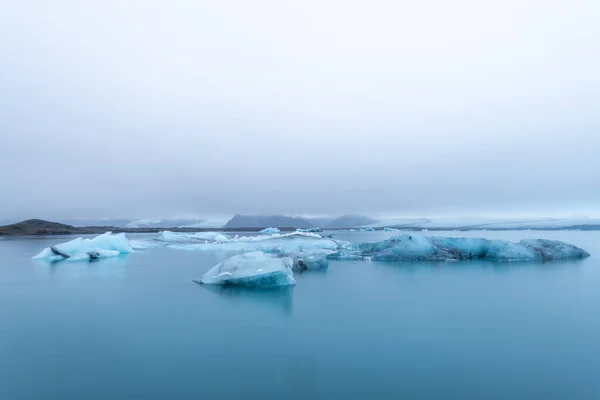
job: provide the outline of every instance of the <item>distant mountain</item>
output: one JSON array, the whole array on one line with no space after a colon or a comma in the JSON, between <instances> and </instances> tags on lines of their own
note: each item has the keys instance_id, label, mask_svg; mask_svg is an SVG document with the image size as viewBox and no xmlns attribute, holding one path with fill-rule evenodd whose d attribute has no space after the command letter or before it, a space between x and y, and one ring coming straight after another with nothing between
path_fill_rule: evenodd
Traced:
<instances>
[{"instance_id":1,"label":"distant mountain","mask_svg":"<svg viewBox=\"0 0 600 400\"><path fill-rule=\"evenodd\" d=\"M257 216L241 215L237 214L224 226L227 228L257 228L276 227L309 228L313 227L328 228L339 228L344 229L351 228L373 224L378 221L367 216L359 215L346 215L335 218L312 218L292 217L280 215L264 216Z\"/></svg>"},{"instance_id":2,"label":"distant mountain","mask_svg":"<svg viewBox=\"0 0 600 400\"><path fill-rule=\"evenodd\" d=\"M85 230L69 225L36 219L29 219L15 224L0 226L0 235L34 235L57 234L82 234L87 233Z\"/></svg>"},{"instance_id":3,"label":"distant mountain","mask_svg":"<svg viewBox=\"0 0 600 400\"><path fill-rule=\"evenodd\" d=\"M323 228L333 228L346 229L369 225L374 224L378 222L377 220L367 216L359 215L345 215L331 220L321 226Z\"/></svg>"},{"instance_id":4,"label":"distant mountain","mask_svg":"<svg viewBox=\"0 0 600 400\"><path fill-rule=\"evenodd\" d=\"M199 224L206 221L202 219L183 218L165 219L138 219L116 218L112 218L110 219L69 219L62 221L65 223L77 227L100 226L106 226L124 228L170 228L187 226Z\"/></svg>"},{"instance_id":5,"label":"distant mountain","mask_svg":"<svg viewBox=\"0 0 600 400\"><path fill-rule=\"evenodd\" d=\"M128 223L123 227L134 228L171 228L175 227L196 226L206 222L205 220L201 219L179 218L177 219L172 219L150 220L135 220Z\"/></svg>"},{"instance_id":6,"label":"distant mountain","mask_svg":"<svg viewBox=\"0 0 600 400\"><path fill-rule=\"evenodd\" d=\"M77 227L96 226L126 227L130 223L133 221L132 219L120 218L103 219L91 218L83 218L79 219L75 218L73 219L67 219L63 220L63 223Z\"/></svg>"},{"instance_id":7,"label":"distant mountain","mask_svg":"<svg viewBox=\"0 0 600 400\"><path fill-rule=\"evenodd\" d=\"M163 227L121 227L100 225L96 226L77 227L70 225L37 219L30 219L13 224L0 226L0 236L37 235L76 235L101 234L111 230L114 233L128 232L129 233L157 233L164 229ZM203 232L212 230L215 228L170 227L169 230L176 232ZM220 230L227 231L257 231L258 229L252 227L248 229L238 228L234 229L220 228Z\"/></svg>"},{"instance_id":8,"label":"distant mountain","mask_svg":"<svg viewBox=\"0 0 600 400\"><path fill-rule=\"evenodd\" d=\"M325 227L329 226L330 220L331 222L333 218L329 217L319 217L315 218L305 218L315 227L325 228Z\"/></svg>"},{"instance_id":9,"label":"distant mountain","mask_svg":"<svg viewBox=\"0 0 600 400\"><path fill-rule=\"evenodd\" d=\"M295 228L310 228L315 226L310 221L304 218L284 216L283 215L261 216L253 216L236 214L226 223L225 228L262 228L271 227L284 228L288 227Z\"/></svg>"},{"instance_id":10,"label":"distant mountain","mask_svg":"<svg viewBox=\"0 0 600 400\"><path fill-rule=\"evenodd\" d=\"M505 230L509 229L514 230L600 230L600 218L581 218L512 220L470 219L439 219L433 220L421 218L396 218L383 221L375 221L367 216L349 215L332 219L310 219L277 215L273 216L253 216L235 215L224 228L217 228L223 231L256 231L269 226L283 228L310 228L318 226L325 229L344 229L369 225L380 227L385 226L411 230ZM145 233L157 233L165 227L121 227L101 225L95 226L76 227L72 225L35 219L30 219L9 225L0 226L0 236L19 235L68 235L100 234L107 231L118 232ZM214 230L212 226L208 227L173 227L168 229L177 232L198 232ZM105 223L109 220L101 220Z\"/></svg>"}]
</instances>

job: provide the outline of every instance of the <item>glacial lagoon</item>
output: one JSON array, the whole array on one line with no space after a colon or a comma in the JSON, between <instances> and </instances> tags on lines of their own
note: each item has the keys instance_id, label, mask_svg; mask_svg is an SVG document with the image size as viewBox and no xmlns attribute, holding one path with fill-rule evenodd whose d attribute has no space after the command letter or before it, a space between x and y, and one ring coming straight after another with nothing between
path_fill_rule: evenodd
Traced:
<instances>
[{"instance_id":1,"label":"glacial lagoon","mask_svg":"<svg viewBox=\"0 0 600 400\"><path fill-rule=\"evenodd\" d=\"M600 399L600 382L597 378L600 350L600 231L452 231L418 233L428 236L485 238L513 241L542 238L570 243L591 253L591 258L553 262L417 261L330 260L328 268L294 273L295 286L255 289L197 284L193 282L231 254L218 247L200 251L168 246L137 248L130 254L89 261L53 262L31 259L43 249L76 237L13 237L0 239L0 399L105 399L288 398L295 399L342 398L521 399ZM399 232L331 232L336 240L358 243L383 241L400 233ZM153 243L158 235L126 235L137 243Z\"/></svg>"}]
</instances>

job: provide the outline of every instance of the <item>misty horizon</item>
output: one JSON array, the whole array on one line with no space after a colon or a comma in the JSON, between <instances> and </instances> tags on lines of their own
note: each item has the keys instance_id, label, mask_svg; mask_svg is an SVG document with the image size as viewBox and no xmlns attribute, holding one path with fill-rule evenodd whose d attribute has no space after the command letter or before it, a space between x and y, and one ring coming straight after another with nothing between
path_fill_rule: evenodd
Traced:
<instances>
[{"instance_id":1,"label":"misty horizon","mask_svg":"<svg viewBox=\"0 0 600 400\"><path fill-rule=\"evenodd\" d=\"M13 224L29 220L43 220L77 226L110 226L134 228L139 227L191 227L219 229L225 227L237 217L249 218L254 221L251 225L235 224L240 227L266 227L270 226L287 227L302 227L294 223L286 223L266 222L262 224L255 222L266 219L273 221L279 218L289 218L310 222L311 226L329 228L345 228L374 225L379 227L390 226L405 226L441 228L445 227L456 228L481 225L482 228L486 226L492 227L497 224L505 225L507 230L517 226L537 226L541 227L556 226L595 226L600 225L600 215L579 215L573 214L551 215L446 215L431 216L423 215L419 216L409 215L376 215L364 214L297 215L279 214L234 214L226 216L214 216L207 218L192 216L182 216L151 218L136 218L124 216L100 218L82 217L48 218L35 216L24 218L0 218L0 226ZM367 218L372 222L357 223L345 223L339 226L331 222L348 216L352 222Z\"/></svg>"},{"instance_id":2,"label":"misty horizon","mask_svg":"<svg viewBox=\"0 0 600 400\"><path fill-rule=\"evenodd\" d=\"M269 0L254 2L184 1L173 3L112 0L92 5L63 0L33 5L16 3L2 7L0 78L0 219L41 218L60 221L69 218L218 218L235 214L334 215L354 214L412 216L594 216L600 214L599 135L600 74L600 6L594 1L560 2L516 1L488 4L466 0L450 3L435 0L424 3L313 1L286 3Z\"/></svg>"}]
</instances>

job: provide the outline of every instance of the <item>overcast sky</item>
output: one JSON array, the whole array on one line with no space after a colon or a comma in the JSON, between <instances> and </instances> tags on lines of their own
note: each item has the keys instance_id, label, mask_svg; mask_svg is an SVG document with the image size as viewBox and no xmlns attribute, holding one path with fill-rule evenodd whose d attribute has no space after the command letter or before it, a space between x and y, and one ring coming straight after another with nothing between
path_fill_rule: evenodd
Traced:
<instances>
[{"instance_id":1,"label":"overcast sky","mask_svg":"<svg viewBox=\"0 0 600 400\"><path fill-rule=\"evenodd\" d=\"M185 0L25 1L0 1L0 217L141 217L208 216L238 213L337 214L352 212L405 215L560 214L588 215L600 213L600 3L596 0L451 0L390 1L314 0Z\"/></svg>"}]
</instances>

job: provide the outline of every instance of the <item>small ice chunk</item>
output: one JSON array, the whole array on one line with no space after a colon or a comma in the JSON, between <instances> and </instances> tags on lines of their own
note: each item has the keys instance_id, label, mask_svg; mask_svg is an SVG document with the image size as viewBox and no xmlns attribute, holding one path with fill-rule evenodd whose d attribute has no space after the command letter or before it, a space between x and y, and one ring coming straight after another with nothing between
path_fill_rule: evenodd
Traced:
<instances>
[{"instance_id":1,"label":"small ice chunk","mask_svg":"<svg viewBox=\"0 0 600 400\"><path fill-rule=\"evenodd\" d=\"M294 285L295 281L292 270L293 260L289 257L282 257L272 254L268 254L261 252L253 252L244 254L233 256L216 265L203 275L201 279L201 283L206 284L231 285L250 287L258 287L263 288L268 287L279 286Z\"/></svg>"}]
</instances>

